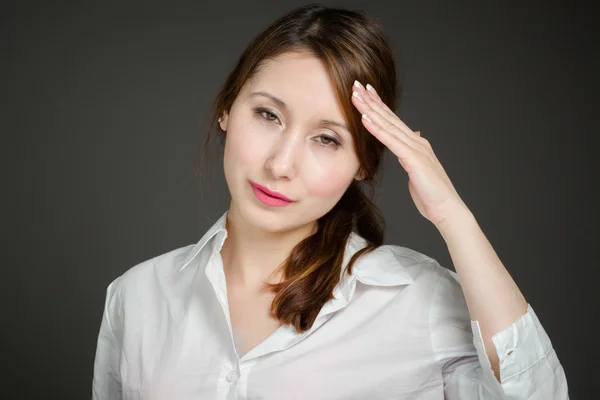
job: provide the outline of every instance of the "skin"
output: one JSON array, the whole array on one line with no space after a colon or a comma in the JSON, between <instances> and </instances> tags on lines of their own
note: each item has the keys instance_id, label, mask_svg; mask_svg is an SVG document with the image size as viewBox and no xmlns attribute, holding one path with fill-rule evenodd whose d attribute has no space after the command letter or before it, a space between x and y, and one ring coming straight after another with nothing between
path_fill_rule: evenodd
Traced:
<instances>
[{"instance_id":1,"label":"skin","mask_svg":"<svg viewBox=\"0 0 600 400\"><path fill-rule=\"evenodd\" d=\"M528 303L507 270L504 266L470 210L458 194L441 164L434 153L430 142L421 136L419 131L413 131L392 111L382 102L375 89L368 84L366 88L359 82L355 82L352 98L353 104L363 115L362 122L366 128L396 155L401 166L408 173L409 181L408 186L410 194L419 212L437 228L446 243L456 271L459 277L471 319L478 321L487 355L497 380L501 382L499 358L492 340L493 336L507 328L527 312Z\"/></svg>"},{"instance_id":2,"label":"skin","mask_svg":"<svg viewBox=\"0 0 600 400\"><path fill-rule=\"evenodd\" d=\"M340 128L326 129L317 122L324 118L342 122L342 111L335 99L333 87L323 65L315 58L305 54L287 54L267 65L254 80L244 87L229 113L222 116L221 128L227 131L225 154L225 173L232 197L227 224L229 235L222 250L233 330L238 339L238 351L243 354L270 335L280 325L267 314L273 297L260 290L263 281L277 281L278 275L273 273L296 243L313 232L316 220L334 206L353 179L358 179L358 162L352 148L350 135ZM429 141L411 129L381 101L374 88L356 81L351 101L362 115L364 126L396 156L400 165L409 175L408 190L419 212L438 229L446 243L463 290L471 318L479 323L487 355L497 380L501 382L499 358L491 338L527 313L528 303L482 231L473 214L460 197L435 154ZM290 205L275 209L262 205L255 197L248 183L249 178L296 201ZM253 120L252 107L259 103L278 112L275 126ZM288 104L286 111L264 100L250 99L248 94L258 90L271 92ZM322 131L344 140L341 148L335 151L325 150L318 142Z\"/></svg>"},{"instance_id":3,"label":"skin","mask_svg":"<svg viewBox=\"0 0 600 400\"><path fill-rule=\"evenodd\" d=\"M224 172L231 196L231 201L227 219L228 236L221 251L226 278L231 319L238 352L245 353L273 332L280 325L268 313L273 296L261 289L264 281L274 282L280 279L277 268L297 243L315 231L317 220L333 208L354 179L358 179L359 162L355 153L351 133L342 127L346 122L327 71L320 60L307 53L286 53L266 64L252 80L245 84L228 113L223 114L219 125L226 133L224 157ZM280 193L294 201L285 207L273 207L264 204L257 199L250 185L250 180ZM274 96L286 105L281 104L268 96Z\"/></svg>"}]
</instances>

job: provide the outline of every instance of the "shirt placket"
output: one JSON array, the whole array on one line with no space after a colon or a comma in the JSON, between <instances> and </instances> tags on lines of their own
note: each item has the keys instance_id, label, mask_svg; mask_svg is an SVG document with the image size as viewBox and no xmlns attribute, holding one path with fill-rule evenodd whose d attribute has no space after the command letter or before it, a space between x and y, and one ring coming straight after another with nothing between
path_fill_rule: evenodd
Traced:
<instances>
[{"instance_id":1,"label":"shirt placket","mask_svg":"<svg viewBox=\"0 0 600 400\"><path fill-rule=\"evenodd\" d=\"M218 385L218 390L220 398L229 399L239 399L238 395L240 382L245 383L247 379L248 368L241 368L240 361L234 342L226 289L226 283L221 256L217 249L213 249L211 256L206 267L206 275L213 288L215 294L220 305L227 324L229 335L229 346L232 348L230 353L235 355L229 359L222 361ZM218 244L218 248L222 247L222 242Z\"/></svg>"},{"instance_id":2,"label":"shirt placket","mask_svg":"<svg viewBox=\"0 0 600 400\"><path fill-rule=\"evenodd\" d=\"M323 306L311 329L299 335L293 326L287 325L281 326L271 335L240 358L235 346L227 298L226 283L222 259L219 253L224 237L221 242L214 245L213 251L206 268L206 274L213 288L220 305L227 324L229 335L229 342L236 359L224 360L220 376L219 392L224 393L230 393L223 398L237 399L241 397L243 399L247 398L248 388L248 376L254 366L260 361L260 357L279 351L284 350L302 341L330 318L334 313L348 304L349 291L352 292L355 284L354 279L344 276L339 285L334 292L334 298Z\"/></svg>"}]
</instances>

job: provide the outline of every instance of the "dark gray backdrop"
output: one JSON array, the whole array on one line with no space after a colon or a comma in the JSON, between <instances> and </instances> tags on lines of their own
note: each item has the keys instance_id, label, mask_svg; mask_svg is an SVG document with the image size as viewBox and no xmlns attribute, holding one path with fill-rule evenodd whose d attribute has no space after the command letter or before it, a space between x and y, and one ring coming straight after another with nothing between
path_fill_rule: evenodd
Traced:
<instances>
[{"instance_id":1,"label":"dark gray backdrop","mask_svg":"<svg viewBox=\"0 0 600 400\"><path fill-rule=\"evenodd\" d=\"M275 18L300 2L193 2L97 4L4 2L0 15L2 86L1 128L3 153L3 253L4 257L2 334L3 352L3 398L90 398L94 354L106 287L112 280L136 263L196 241L229 204L218 157L200 186L194 174L194 163L201 148L201 125L212 99L249 39ZM454 183L549 333L567 374L572 399L587 399L598 372L597 334L591 327L598 315L597 262L595 256L598 223L595 194L599 176L593 173L598 100L595 73L598 69L591 7L565 2L431 2L398 0L327 2L339 6L365 9L380 19L392 40L405 90L399 113L405 122L428 138ZM388 218L387 242L414 248L453 268L445 244L436 229L417 212L408 193L405 173L391 156L376 200Z\"/></svg>"}]
</instances>

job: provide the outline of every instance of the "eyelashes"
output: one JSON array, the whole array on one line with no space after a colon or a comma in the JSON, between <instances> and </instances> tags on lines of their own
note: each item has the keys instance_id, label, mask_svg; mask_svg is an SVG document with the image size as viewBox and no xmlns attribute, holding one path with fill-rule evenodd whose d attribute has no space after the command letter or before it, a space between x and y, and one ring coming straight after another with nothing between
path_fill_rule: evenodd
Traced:
<instances>
[{"instance_id":1,"label":"eyelashes","mask_svg":"<svg viewBox=\"0 0 600 400\"><path fill-rule=\"evenodd\" d=\"M276 120L279 120L279 117L273 112L268 109L264 108L255 108L254 113L261 121L269 124L271 123L275 123ZM339 140L332 136L322 134L317 137L318 143L324 146L329 147L336 149L342 144Z\"/></svg>"},{"instance_id":2,"label":"eyelashes","mask_svg":"<svg viewBox=\"0 0 600 400\"><path fill-rule=\"evenodd\" d=\"M269 122L273 122L273 120L268 118L264 118L263 114L267 114L268 116L273 117L276 119L279 119L276 114L267 109L261 108L256 108L255 110L255 114L256 114L262 119Z\"/></svg>"},{"instance_id":3,"label":"eyelashes","mask_svg":"<svg viewBox=\"0 0 600 400\"><path fill-rule=\"evenodd\" d=\"M324 145L327 146L332 146L336 148L338 148L339 147L341 143L339 141L332 137L327 135L321 135L316 138L321 139L319 142Z\"/></svg>"}]
</instances>

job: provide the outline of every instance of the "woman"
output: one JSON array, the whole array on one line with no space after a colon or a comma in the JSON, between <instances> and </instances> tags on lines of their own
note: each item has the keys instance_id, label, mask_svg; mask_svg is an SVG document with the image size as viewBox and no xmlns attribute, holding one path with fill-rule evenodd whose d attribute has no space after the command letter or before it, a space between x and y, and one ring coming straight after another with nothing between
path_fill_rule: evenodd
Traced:
<instances>
[{"instance_id":1,"label":"woman","mask_svg":"<svg viewBox=\"0 0 600 400\"><path fill-rule=\"evenodd\" d=\"M562 367L542 326L459 196L426 139L410 129L394 114L397 85L393 56L379 25L364 13L308 5L289 12L252 40L215 100L212 122L224 144L224 171L231 197L229 208L197 244L177 249L135 266L109 285L97 347L92 398L98 399L567 399L567 384ZM362 187L374 183L385 147L392 151L409 177L409 191L420 213L436 227L447 243L457 274L440 266L434 259L404 247L383 245L383 220Z\"/></svg>"}]
</instances>

